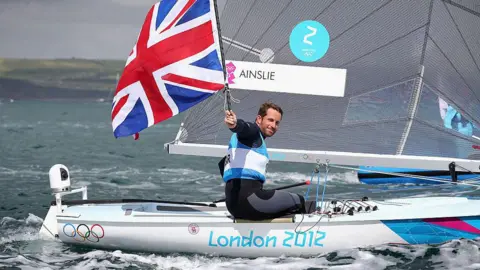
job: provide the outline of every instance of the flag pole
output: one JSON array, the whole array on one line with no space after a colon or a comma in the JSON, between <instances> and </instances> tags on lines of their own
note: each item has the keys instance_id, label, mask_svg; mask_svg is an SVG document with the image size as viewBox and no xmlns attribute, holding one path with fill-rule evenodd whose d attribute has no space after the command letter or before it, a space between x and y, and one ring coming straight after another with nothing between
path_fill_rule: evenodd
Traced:
<instances>
[{"instance_id":1,"label":"flag pole","mask_svg":"<svg viewBox=\"0 0 480 270\"><path fill-rule=\"evenodd\" d=\"M220 51L223 68L224 80L224 87L223 91L226 96L225 95L226 100L227 110L231 110L231 98L230 91L227 80L227 76L225 60L224 52L223 48L223 44L220 25L220 20L218 12L217 0L212 0L213 2L216 21L218 39L219 41Z\"/></svg>"}]
</instances>

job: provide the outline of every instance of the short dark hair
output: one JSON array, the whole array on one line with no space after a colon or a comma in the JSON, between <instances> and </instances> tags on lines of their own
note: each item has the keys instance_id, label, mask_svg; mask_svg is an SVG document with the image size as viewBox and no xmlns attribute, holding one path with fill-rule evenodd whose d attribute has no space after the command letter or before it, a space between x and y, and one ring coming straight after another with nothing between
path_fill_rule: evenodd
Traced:
<instances>
[{"instance_id":1,"label":"short dark hair","mask_svg":"<svg viewBox=\"0 0 480 270\"><path fill-rule=\"evenodd\" d=\"M266 102L262 104L259 109L258 114L259 115L262 117L263 117L266 115L269 108L273 109L277 111L281 114L281 115L283 119L283 111L280 106L277 105L271 102Z\"/></svg>"}]
</instances>

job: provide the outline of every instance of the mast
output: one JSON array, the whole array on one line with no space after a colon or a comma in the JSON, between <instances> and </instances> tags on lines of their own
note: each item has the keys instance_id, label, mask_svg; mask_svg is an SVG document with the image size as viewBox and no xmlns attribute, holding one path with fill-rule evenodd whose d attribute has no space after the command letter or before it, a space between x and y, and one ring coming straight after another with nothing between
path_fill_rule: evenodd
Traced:
<instances>
[{"instance_id":1,"label":"mast","mask_svg":"<svg viewBox=\"0 0 480 270\"><path fill-rule=\"evenodd\" d=\"M231 110L231 99L230 90L228 86L226 67L224 54L222 37L221 32L220 22L218 11L217 0L212 0L213 2L215 15L215 19L217 27L218 40L220 48L221 59L223 67L224 81L225 86L224 87L224 92L226 100L227 110Z\"/></svg>"},{"instance_id":2,"label":"mast","mask_svg":"<svg viewBox=\"0 0 480 270\"><path fill-rule=\"evenodd\" d=\"M424 61L429 30L431 19L433 7L433 0L431 0L429 9L428 20L426 27L422 52L420 63L420 68L412 94L412 97L410 103L407 119L407 123L406 125L396 152L397 155L402 155L403 151L413 123L413 120L417 111L420 98L422 90L424 71Z\"/></svg>"},{"instance_id":3,"label":"mast","mask_svg":"<svg viewBox=\"0 0 480 270\"><path fill-rule=\"evenodd\" d=\"M222 38L221 34L221 30L219 21L218 8L217 4L217 0L212 0L213 2L214 9L215 15L215 20L217 28L217 38L219 43L220 49L220 54L221 60L223 67L223 71L225 83L226 87L228 87L227 80L226 81L227 77L226 70L225 59L224 55Z\"/></svg>"}]
</instances>

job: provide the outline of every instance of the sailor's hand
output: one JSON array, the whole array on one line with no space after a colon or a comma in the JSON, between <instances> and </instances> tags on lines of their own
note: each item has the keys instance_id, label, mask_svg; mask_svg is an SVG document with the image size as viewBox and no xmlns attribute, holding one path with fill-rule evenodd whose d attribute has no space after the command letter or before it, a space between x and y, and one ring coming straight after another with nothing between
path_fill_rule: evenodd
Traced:
<instances>
[{"instance_id":1,"label":"sailor's hand","mask_svg":"<svg viewBox=\"0 0 480 270\"><path fill-rule=\"evenodd\" d=\"M237 120L236 116L234 112L230 110L226 110L228 111L225 111L226 116L225 117L225 122L227 126L227 127L231 129L236 127Z\"/></svg>"}]
</instances>

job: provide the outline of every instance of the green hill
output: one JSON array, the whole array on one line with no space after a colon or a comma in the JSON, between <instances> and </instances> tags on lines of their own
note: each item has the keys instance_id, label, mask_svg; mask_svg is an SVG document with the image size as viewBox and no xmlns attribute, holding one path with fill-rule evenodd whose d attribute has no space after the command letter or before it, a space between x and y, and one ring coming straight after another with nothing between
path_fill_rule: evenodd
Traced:
<instances>
[{"instance_id":1,"label":"green hill","mask_svg":"<svg viewBox=\"0 0 480 270\"><path fill-rule=\"evenodd\" d=\"M116 77L123 69L125 61L115 60L94 60L72 59L41 60L31 59L0 59L0 78L15 79L29 82L36 85L44 87L48 87L76 89L112 91L116 85Z\"/></svg>"}]
</instances>

